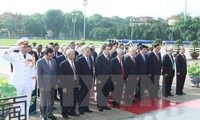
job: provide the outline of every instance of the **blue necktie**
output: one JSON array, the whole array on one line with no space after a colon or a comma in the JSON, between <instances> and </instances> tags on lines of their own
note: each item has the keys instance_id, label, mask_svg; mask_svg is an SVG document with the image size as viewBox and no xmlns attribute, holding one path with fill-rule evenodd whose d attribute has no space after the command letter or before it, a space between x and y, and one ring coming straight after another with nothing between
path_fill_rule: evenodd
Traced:
<instances>
[{"instance_id":1,"label":"blue necktie","mask_svg":"<svg viewBox=\"0 0 200 120\"><path fill-rule=\"evenodd\" d=\"M171 55L169 55L169 57L172 63L172 67L174 71L174 63Z\"/></svg>"},{"instance_id":2,"label":"blue necktie","mask_svg":"<svg viewBox=\"0 0 200 120\"><path fill-rule=\"evenodd\" d=\"M91 68L91 64L89 58L87 56L87 63L90 70Z\"/></svg>"},{"instance_id":3,"label":"blue necktie","mask_svg":"<svg viewBox=\"0 0 200 120\"><path fill-rule=\"evenodd\" d=\"M145 56L146 55L142 54L142 59L143 57L144 62L146 62Z\"/></svg>"}]
</instances>

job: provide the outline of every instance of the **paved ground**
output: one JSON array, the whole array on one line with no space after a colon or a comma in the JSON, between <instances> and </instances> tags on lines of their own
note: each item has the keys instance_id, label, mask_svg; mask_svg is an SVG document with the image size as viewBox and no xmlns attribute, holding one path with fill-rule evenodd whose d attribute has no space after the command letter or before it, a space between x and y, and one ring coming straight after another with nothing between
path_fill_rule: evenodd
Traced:
<instances>
[{"instance_id":1,"label":"paved ground","mask_svg":"<svg viewBox=\"0 0 200 120\"><path fill-rule=\"evenodd\" d=\"M160 111L155 111L139 115L138 115L124 111L113 108L109 111L104 110L104 112L99 112L97 109L96 104L95 102L91 102L90 107L94 112L91 114L87 113L79 117L71 117L70 120L84 120L82 119L89 120L121 120L119 119L128 120L164 120L168 119L173 120L181 120L179 119L185 120L189 120L187 119L194 120L198 120L200 119L199 112L200 114L200 110L199 108L195 109L188 107L183 107L168 109ZM179 96L175 95L174 97L163 98L171 101L182 102L184 103L185 102L197 99L200 99L200 88L195 88L191 87L191 85L188 76L187 77L184 90L184 92L187 94L183 96ZM10 71L8 62L2 61L0 58L0 75L4 74L8 75ZM59 119L57 120L62 120L62 116L60 115L61 111L60 112L59 102L56 102L55 105L57 108L54 112L55 116ZM37 107L37 114L35 115L30 116L30 120L39 120L39 107ZM176 92L175 91L175 86L176 82L174 78L172 90L172 93ZM161 90L159 90L159 96L163 96L161 94ZM200 60L195 61L198 62L200 62Z\"/></svg>"}]
</instances>

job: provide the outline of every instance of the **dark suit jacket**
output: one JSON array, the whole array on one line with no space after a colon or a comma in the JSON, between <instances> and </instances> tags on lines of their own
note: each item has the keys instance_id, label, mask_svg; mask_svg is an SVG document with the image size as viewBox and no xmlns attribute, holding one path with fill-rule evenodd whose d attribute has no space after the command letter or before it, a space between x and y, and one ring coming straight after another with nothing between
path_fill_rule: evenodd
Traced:
<instances>
[{"instance_id":1,"label":"dark suit jacket","mask_svg":"<svg viewBox=\"0 0 200 120\"><path fill-rule=\"evenodd\" d=\"M62 55L62 52L56 52L57 56L54 55L53 59L54 58L56 61L58 57L58 56Z\"/></svg>"},{"instance_id":2,"label":"dark suit jacket","mask_svg":"<svg viewBox=\"0 0 200 120\"><path fill-rule=\"evenodd\" d=\"M146 59L145 63L144 61L141 54L140 53L136 55L136 59L137 65L136 63L138 74L139 75L147 75L148 73L148 57L145 53L145 61Z\"/></svg>"},{"instance_id":3,"label":"dark suit jacket","mask_svg":"<svg viewBox=\"0 0 200 120\"><path fill-rule=\"evenodd\" d=\"M156 75L160 75L161 73L162 62L161 61L161 57L160 53L158 53L159 59L159 61L157 58L154 52L150 52L152 53L149 53L149 74Z\"/></svg>"},{"instance_id":4,"label":"dark suit jacket","mask_svg":"<svg viewBox=\"0 0 200 120\"><path fill-rule=\"evenodd\" d=\"M36 61L44 56L44 54L45 53L41 52L39 57L38 55L38 52L36 50L37 56Z\"/></svg>"},{"instance_id":5,"label":"dark suit jacket","mask_svg":"<svg viewBox=\"0 0 200 120\"><path fill-rule=\"evenodd\" d=\"M97 52L95 51L93 51L92 54L93 58L94 56L94 61L95 61L97 56Z\"/></svg>"},{"instance_id":6,"label":"dark suit jacket","mask_svg":"<svg viewBox=\"0 0 200 120\"><path fill-rule=\"evenodd\" d=\"M95 63L95 73L98 78L98 75L111 75L111 66L110 61L111 63L110 59L108 62L107 60L104 55L105 54L99 54L101 55L97 56Z\"/></svg>"},{"instance_id":7,"label":"dark suit jacket","mask_svg":"<svg viewBox=\"0 0 200 120\"><path fill-rule=\"evenodd\" d=\"M130 55L128 54L124 56L124 58L127 68L127 74L130 75L137 75L137 63L135 58L135 64L133 61Z\"/></svg>"},{"instance_id":8,"label":"dark suit jacket","mask_svg":"<svg viewBox=\"0 0 200 120\"><path fill-rule=\"evenodd\" d=\"M110 58L111 60L115 57L117 56L117 51L116 50L114 51L110 54Z\"/></svg>"},{"instance_id":9,"label":"dark suit jacket","mask_svg":"<svg viewBox=\"0 0 200 120\"><path fill-rule=\"evenodd\" d=\"M64 61L66 60L66 56L63 54L59 56L58 56L56 60L58 68L58 73L59 75L62 69L60 69L60 64Z\"/></svg>"},{"instance_id":10,"label":"dark suit jacket","mask_svg":"<svg viewBox=\"0 0 200 120\"><path fill-rule=\"evenodd\" d=\"M119 61L117 57L114 57L111 61L111 67L112 75L122 75L122 72L121 67ZM127 78L127 70L126 65L124 59L122 59L123 68L124 70L124 74L123 79L126 80Z\"/></svg>"},{"instance_id":11,"label":"dark suit jacket","mask_svg":"<svg viewBox=\"0 0 200 120\"><path fill-rule=\"evenodd\" d=\"M168 76L174 76L174 71L172 66L173 64L172 64L171 60L168 54L166 54L163 56L163 73L162 73L163 75L168 74ZM173 57L172 57L173 63L174 63L174 60ZM172 55L171 56L172 56Z\"/></svg>"},{"instance_id":12,"label":"dark suit jacket","mask_svg":"<svg viewBox=\"0 0 200 120\"><path fill-rule=\"evenodd\" d=\"M79 74L80 75L89 75L93 76L93 65L92 60L93 59L89 58L91 66L91 69L89 69L87 62L84 56L82 56L76 59L77 65L77 70ZM83 82L82 78L80 77L79 78L79 84L81 85Z\"/></svg>"},{"instance_id":13,"label":"dark suit jacket","mask_svg":"<svg viewBox=\"0 0 200 120\"><path fill-rule=\"evenodd\" d=\"M71 85L74 84L76 88L77 86L78 88L78 80L76 80L75 82L74 77L73 70L68 60L67 59L65 60L64 61L60 63L60 67L59 68L61 69L60 73L61 87L66 88L67 88ZM77 64L75 60L74 63L75 67L77 70ZM78 75L78 71L76 70L76 75ZM78 79L78 77L76 78Z\"/></svg>"},{"instance_id":14,"label":"dark suit jacket","mask_svg":"<svg viewBox=\"0 0 200 120\"><path fill-rule=\"evenodd\" d=\"M179 53L176 57L176 65L177 73L180 73L182 75L186 75L187 73L187 65L186 60L184 60L183 56L180 54Z\"/></svg>"}]
</instances>

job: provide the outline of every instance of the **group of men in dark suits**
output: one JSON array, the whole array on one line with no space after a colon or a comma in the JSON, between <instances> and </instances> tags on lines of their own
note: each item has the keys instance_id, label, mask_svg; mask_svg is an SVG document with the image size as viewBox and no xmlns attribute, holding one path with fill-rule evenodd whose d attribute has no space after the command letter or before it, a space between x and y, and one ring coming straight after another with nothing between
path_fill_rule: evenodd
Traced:
<instances>
[{"instance_id":1,"label":"group of men in dark suits","mask_svg":"<svg viewBox=\"0 0 200 120\"><path fill-rule=\"evenodd\" d=\"M94 82L96 83L97 99L97 107L99 111L110 110L112 109L108 105L108 99L111 95L113 100L112 105L116 107L120 106L124 98L126 104L132 104L134 98L138 101L143 100L145 89L148 89L149 96L152 98L157 98L158 96L159 84L160 76L163 75L163 85L162 89L164 97L173 96L171 88L175 70L175 63L176 63L177 75L176 95L183 95L183 89L186 73L186 61L183 46L180 50L180 54L176 58L176 62L172 55L173 51L172 47L168 50L166 55L162 58L160 52L160 45L158 44L153 45L153 51L148 52L148 47L144 45L141 45L137 48L133 47L129 47L128 53L125 53L124 49L118 47L116 43L112 44L103 44L101 47L101 53L97 55L94 45L86 46L82 46L82 52L78 53L75 49L75 43L71 42L69 45L69 49L67 49L62 53L58 53L59 44L48 45L44 53L44 57L37 61L37 68L38 82L41 96L40 100L40 110L42 118L45 119L49 118L56 119L52 112L54 99L56 99L57 88L60 95L60 102L62 109L62 113L63 118L67 119L69 115L72 116L76 116L83 115L85 112L92 113L93 111L89 109L89 96ZM75 109L77 103L79 106L79 113L78 115Z\"/></svg>"}]
</instances>

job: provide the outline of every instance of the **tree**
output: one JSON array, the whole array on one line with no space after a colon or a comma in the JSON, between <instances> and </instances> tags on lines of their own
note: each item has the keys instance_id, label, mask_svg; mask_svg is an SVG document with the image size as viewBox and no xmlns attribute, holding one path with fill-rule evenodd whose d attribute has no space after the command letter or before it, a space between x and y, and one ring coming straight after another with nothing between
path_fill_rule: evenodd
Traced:
<instances>
[{"instance_id":1,"label":"tree","mask_svg":"<svg viewBox=\"0 0 200 120\"><path fill-rule=\"evenodd\" d=\"M64 24L64 15L62 11L60 10L56 10L50 9L52 10L48 10L45 14L45 21L47 28L47 30L51 30L53 33L53 38L59 38L60 33L62 28Z\"/></svg>"},{"instance_id":2,"label":"tree","mask_svg":"<svg viewBox=\"0 0 200 120\"><path fill-rule=\"evenodd\" d=\"M10 36L16 34L16 20L12 18L8 18L6 19L5 20L3 26L4 28L8 29L9 35L7 36Z\"/></svg>"},{"instance_id":3,"label":"tree","mask_svg":"<svg viewBox=\"0 0 200 120\"><path fill-rule=\"evenodd\" d=\"M46 28L44 20L42 15L40 14L35 14L30 16L29 16L25 18L24 19L22 25L23 23L23 27L26 35L27 34L28 36L37 37L44 37L46 33Z\"/></svg>"}]
</instances>

